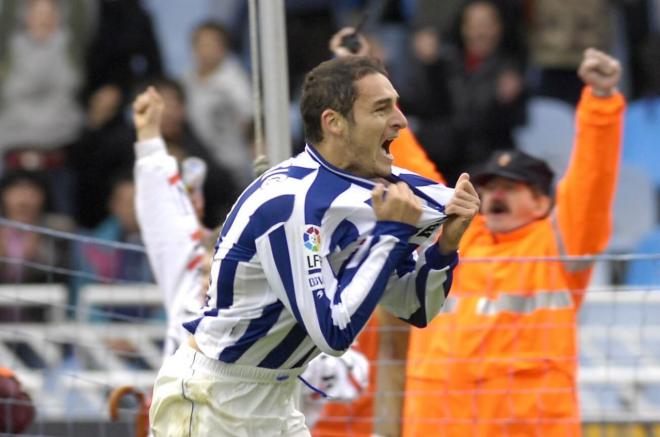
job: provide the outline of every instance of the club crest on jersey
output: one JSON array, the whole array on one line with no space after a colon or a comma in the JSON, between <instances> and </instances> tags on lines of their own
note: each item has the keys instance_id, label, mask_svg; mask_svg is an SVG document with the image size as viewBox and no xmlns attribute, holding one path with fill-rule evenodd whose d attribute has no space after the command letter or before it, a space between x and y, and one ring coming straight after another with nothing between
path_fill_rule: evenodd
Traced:
<instances>
[{"instance_id":1,"label":"club crest on jersey","mask_svg":"<svg viewBox=\"0 0 660 437\"><path fill-rule=\"evenodd\" d=\"M321 240L320 231L318 227L314 226L309 226L305 231L303 235L304 245L307 249L313 252L320 252Z\"/></svg>"}]
</instances>

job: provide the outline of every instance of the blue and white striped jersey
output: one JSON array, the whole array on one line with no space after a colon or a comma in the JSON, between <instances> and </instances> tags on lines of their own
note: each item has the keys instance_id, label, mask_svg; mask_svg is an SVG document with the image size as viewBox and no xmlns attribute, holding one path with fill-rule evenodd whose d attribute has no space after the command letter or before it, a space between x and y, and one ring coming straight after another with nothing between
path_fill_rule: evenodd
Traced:
<instances>
[{"instance_id":1,"label":"blue and white striped jersey","mask_svg":"<svg viewBox=\"0 0 660 437\"><path fill-rule=\"evenodd\" d=\"M417 175L397 168L393 169L392 181L405 181L423 201L423 212L417 227L402 223L377 221L371 205L371 192L375 183L347 173L329 164L312 147L308 146L304 152L271 169L249 186L240 197L227 218L217 242L204 316L185 324L203 353L224 362L260 367L289 369L304 366L321 351L338 356L349 347L368 320L378 303L399 317L417 326L425 326L439 311L449 289L457 255L441 256L434 243L438 227L446 218L444 207L453 194L453 190Z\"/></svg>"}]
</instances>

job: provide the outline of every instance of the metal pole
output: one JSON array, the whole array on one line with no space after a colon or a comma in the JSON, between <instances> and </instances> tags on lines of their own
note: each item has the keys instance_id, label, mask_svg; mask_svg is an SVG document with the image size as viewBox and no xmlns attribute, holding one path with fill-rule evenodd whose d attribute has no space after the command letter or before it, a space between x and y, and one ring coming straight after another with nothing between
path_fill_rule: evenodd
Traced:
<instances>
[{"instance_id":1,"label":"metal pole","mask_svg":"<svg viewBox=\"0 0 660 437\"><path fill-rule=\"evenodd\" d=\"M264 145L263 118L263 103L261 91L261 71L260 54L258 37L257 0L248 0L248 6L249 10L250 42L251 73L254 111L254 124L255 138L254 143L255 159L258 159L265 154Z\"/></svg>"},{"instance_id":2,"label":"metal pole","mask_svg":"<svg viewBox=\"0 0 660 437\"><path fill-rule=\"evenodd\" d=\"M286 37L285 8L284 0L258 0L259 10L259 30L261 63L263 86L263 105L265 117L265 130L267 154L271 164L276 164L291 157L291 140L289 116L289 94Z\"/></svg>"}]
</instances>

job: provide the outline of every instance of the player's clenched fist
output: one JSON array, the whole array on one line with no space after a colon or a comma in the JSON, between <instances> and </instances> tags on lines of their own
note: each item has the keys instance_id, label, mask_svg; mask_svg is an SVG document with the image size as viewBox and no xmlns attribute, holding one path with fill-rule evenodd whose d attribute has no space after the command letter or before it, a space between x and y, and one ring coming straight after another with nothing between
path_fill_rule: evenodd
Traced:
<instances>
[{"instance_id":1,"label":"player's clenched fist","mask_svg":"<svg viewBox=\"0 0 660 437\"><path fill-rule=\"evenodd\" d=\"M382 221L393 221L416 225L420 217L422 210L421 202L414 194L407 184L400 182L388 186L387 191L382 184L378 184L372 191L372 204L377 220Z\"/></svg>"},{"instance_id":2,"label":"player's clenched fist","mask_svg":"<svg viewBox=\"0 0 660 437\"><path fill-rule=\"evenodd\" d=\"M443 229L441 237L438 242L440 251L445 254L457 250L461 237L473 219L479 211L480 205L480 200L475 188L470 181L470 176L466 173L462 173L456 183L454 195L445 207L445 212L448 217L447 221L443 224Z\"/></svg>"},{"instance_id":3,"label":"player's clenched fist","mask_svg":"<svg viewBox=\"0 0 660 437\"><path fill-rule=\"evenodd\" d=\"M133 119L137 133L138 140L141 141L161 136L160 127L164 105L163 100L155 88L150 86L148 89L137 96L133 103Z\"/></svg>"}]
</instances>

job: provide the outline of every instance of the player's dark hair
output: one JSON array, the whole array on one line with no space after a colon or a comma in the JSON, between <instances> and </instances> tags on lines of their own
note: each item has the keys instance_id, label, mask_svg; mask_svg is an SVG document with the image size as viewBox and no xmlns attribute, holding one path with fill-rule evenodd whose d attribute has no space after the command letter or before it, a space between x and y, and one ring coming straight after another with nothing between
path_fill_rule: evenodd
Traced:
<instances>
[{"instance_id":1,"label":"player's dark hair","mask_svg":"<svg viewBox=\"0 0 660 437\"><path fill-rule=\"evenodd\" d=\"M304 126L305 140L310 144L317 144L323 140L323 134L321 126L321 115L325 109L331 109L336 111L347 119L351 119L353 105L357 97L357 90L355 82L370 74L382 74L388 76L381 62L373 58L353 56L337 58L321 63L307 74L303 84L300 108Z\"/></svg>"}]
</instances>

